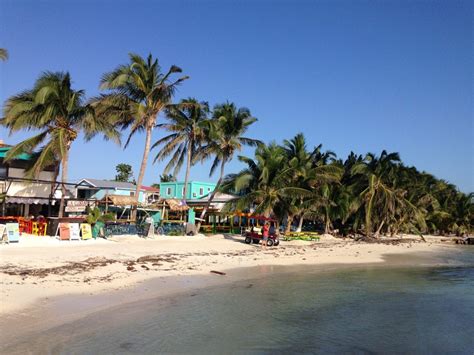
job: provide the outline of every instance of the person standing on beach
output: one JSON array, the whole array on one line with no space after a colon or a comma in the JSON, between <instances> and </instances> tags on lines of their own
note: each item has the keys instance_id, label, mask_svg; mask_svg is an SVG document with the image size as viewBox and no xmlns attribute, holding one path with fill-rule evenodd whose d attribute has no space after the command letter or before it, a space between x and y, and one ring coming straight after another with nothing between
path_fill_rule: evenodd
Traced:
<instances>
[{"instance_id":1,"label":"person standing on beach","mask_svg":"<svg viewBox=\"0 0 474 355\"><path fill-rule=\"evenodd\" d=\"M265 223L262 230L263 235L262 248L265 249L266 249L268 239L269 235L269 224L270 223L266 222Z\"/></svg>"}]
</instances>

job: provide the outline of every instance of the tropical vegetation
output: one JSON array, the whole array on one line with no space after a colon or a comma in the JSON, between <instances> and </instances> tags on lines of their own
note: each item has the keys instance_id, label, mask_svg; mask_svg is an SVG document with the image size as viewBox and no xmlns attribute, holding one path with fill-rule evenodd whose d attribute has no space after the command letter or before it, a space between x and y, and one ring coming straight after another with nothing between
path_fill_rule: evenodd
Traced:
<instances>
[{"instance_id":1,"label":"tropical vegetation","mask_svg":"<svg viewBox=\"0 0 474 355\"><path fill-rule=\"evenodd\" d=\"M124 163L121 163L116 166L116 171L117 173L114 180L116 181L123 182L128 182L135 183L135 178L134 180L132 166L128 164Z\"/></svg>"},{"instance_id":2,"label":"tropical vegetation","mask_svg":"<svg viewBox=\"0 0 474 355\"><path fill-rule=\"evenodd\" d=\"M164 169L164 174L168 174L172 169L174 178L179 172L185 160L186 162L186 168L183 192L183 196L186 196L187 188L189 180L191 167L194 162L193 158L204 143L209 122L208 116L210 112L208 102L200 102L194 98L188 98L181 101L177 104L168 105L165 111L168 122L156 125L158 127L166 130L171 133L160 139L152 145L152 149L160 147L160 149L154 160L154 162L163 160L168 157L172 156Z\"/></svg>"},{"instance_id":3,"label":"tropical vegetation","mask_svg":"<svg viewBox=\"0 0 474 355\"><path fill-rule=\"evenodd\" d=\"M376 238L382 235L396 235L400 233L465 234L473 230L474 222L474 194L465 194L457 190L455 186L424 172L419 172L415 167L407 167L402 163L398 153L389 153L383 150L380 155L370 153L363 156L352 153L344 160L338 159L333 152L323 151L320 146L308 151L303 134L299 134L290 140L286 140L280 145L275 143L259 146L256 150L254 159L240 155L238 159L247 165L238 173L227 175L221 187L222 191L237 194L238 198L228 203L227 210L245 210L272 216L285 224L287 234L295 220L302 228L304 219L328 233Z\"/></svg>"},{"instance_id":4,"label":"tropical vegetation","mask_svg":"<svg viewBox=\"0 0 474 355\"><path fill-rule=\"evenodd\" d=\"M145 144L139 174L137 180L135 197L138 198L146 170L151 145L152 133L157 123L158 115L170 105L174 94L178 85L189 77L181 76L176 79L171 79L173 75L183 71L173 64L166 73L162 72L158 60L150 54L145 58L133 53L129 53L129 63L121 65L114 70L103 75L100 87L107 92L90 100L90 106L94 107L96 116L108 121L123 130L130 128L125 147L129 144L132 136L139 132L145 132ZM136 218L136 208L131 217Z\"/></svg>"},{"instance_id":5,"label":"tropical vegetation","mask_svg":"<svg viewBox=\"0 0 474 355\"><path fill-rule=\"evenodd\" d=\"M303 133L280 143L272 142L265 144L258 140L247 137L248 130L257 120L248 109L229 102L215 105L211 111L207 102L189 98L173 103L173 98L178 86L189 77L178 74L183 71L174 64L164 73L157 59L150 55L145 58L131 52L128 62L103 75L100 84L103 93L86 101L84 90L73 90L69 73L57 72L44 72L38 79L32 88L11 97L6 101L0 123L12 134L21 130L34 131L33 136L12 147L5 158L7 162L23 153L32 154L33 162L27 172L27 177L37 176L46 167L55 167L56 181L60 170L62 196L58 215L63 216L71 144L82 134L86 141L99 134L120 144L121 131L128 130L125 148L136 133L145 132L144 149L134 195L138 198L147 166L150 149L157 149L155 161L168 160L160 178L162 182L175 180L182 167L186 164L185 181L187 186L192 165L211 159L210 177L219 171L217 184L198 220L203 220L217 192L227 192L237 196L225 206L228 211L248 211L274 218L285 227L285 232L289 234L294 224L297 232L310 225L328 233L376 238L382 235L396 235L400 233L465 234L473 231L474 219L474 193L464 194L453 185L430 174L405 165L398 153L383 151L379 154L370 153L361 155L351 152L346 159L338 158L334 152L324 150L320 144L310 150ZM255 157L237 156L244 167L240 172L225 175L226 166L245 146L255 147ZM115 180L120 181L135 181L129 164L118 164ZM152 144L152 133L156 127L166 135ZM8 56L6 50L0 49L0 59L5 60ZM158 123L159 114L164 114L165 121Z\"/></svg>"},{"instance_id":6,"label":"tropical vegetation","mask_svg":"<svg viewBox=\"0 0 474 355\"><path fill-rule=\"evenodd\" d=\"M105 139L111 139L119 143L119 135L112 122L96 116L91 106L85 103L85 91L72 89L70 73L60 72L44 72L37 80L33 88L22 92L9 98L5 103L4 112L4 117L0 120L0 124L9 129L10 134L23 130L35 131L35 135L21 142L10 149L6 155L5 162L13 159L23 153L32 153L36 151L34 163L27 171L27 177L37 176L45 167L56 166L56 176L60 165L61 169L61 196L59 212L59 217L63 216L64 206L67 188L69 153L72 143L77 139L80 132L84 134L85 140L90 140L98 133L102 133Z\"/></svg>"},{"instance_id":7,"label":"tropical vegetation","mask_svg":"<svg viewBox=\"0 0 474 355\"><path fill-rule=\"evenodd\" d=\"M203 161L209 158L213 160L211 167L209 176L213 175L218 168L220 172L216 187L210 194L207 204L200 215L200 219L197 226L198 231L203 220L224 178L226 163L230 162L233 158L235 153L241 151L244 146L257 146L263 143L261 141L244 136L250 126L257 121L257 118L253 117L249 109L244 107L239 108L233 103L227 102L225 103L216 105L213 109L212 116L208 123L205 132L205 144L199 149L194 157L194 161Z\"/></svg>"}]
</instances>

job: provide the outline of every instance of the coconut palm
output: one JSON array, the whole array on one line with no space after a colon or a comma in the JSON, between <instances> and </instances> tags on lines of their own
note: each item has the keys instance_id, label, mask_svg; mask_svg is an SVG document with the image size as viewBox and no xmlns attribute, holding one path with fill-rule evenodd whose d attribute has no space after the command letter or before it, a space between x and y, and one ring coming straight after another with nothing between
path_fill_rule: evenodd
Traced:
<instances>
[{"instance_id":1,"label":"coconut palm","mask_svg":"<svg viewBox=\"0 0 474 355\"><path fill-rule=\"evenodd\" d=\"M13 147L7 152L6 161L10 160L23 153L31 153L40 147L40 152L36 156L34 163L27 172L28 176L36 176L47 166L55 165L58 160L61 165L61 187L62 193L59 212L59 217L63 217L64 203L68 173L69 151L72 144L77 138L79 133L83 132L86 140L90 140L96 133L103 132L105 139L112 139L119 142L119 134L111 123L95 116L93 108L89 105L84 104L85 94L84 90L74 90L71 85L70 74L61 72L45 72L38 79L32 89L10 97L6 102L4 109L4 116L0 123L9 129L10 134L22 130L30 130L40 132Z\"/></svg>"},{"instance_id":2,"label":"coconut palm","mask_svg":"<svg viewBox=\"0 0 474 355\"><path fill-rule=\"evenodd\" d=\"M277 208L284 205L286 214L288 215L289 206L285 203L293 198L297 197L310 196L310 191L296 186L291 186L291 178L294 173L294 168L288 166L287 157L283 148L275 143L267 145L262 145L257 148L255 154L255 159L239 156L239 160L248 166L237 174L231 174L226 177L222 185L222 190L238 194L238 197L229 203L227 207L231 207L237 210L245 210L250 206L254 206L256 212L264 215L268 217L275 214Z\"/></svg>"},{"instance_id":3,"label":"coconut palm","mask_svg":"<svg viewBox=\"0 0 474 355\"><path fill-rule=\"evenodd\" d=\"M140 168L136 186L135 198L138 199L146 169L151 145L152 132L156 125L158 115L170 104L178 85L189 77L183 76L175 80L169 80L173 74L183 72L179 67L172 65L166 73L162 73L158 61L150 53L146 59L136 54L129 53L130 63L119 66L114 70L103 75L100 87L108 92L93 99L91 103L96 109L97 115L106 119L115 121L117 126L123 129L131 128L125 144L126 149L132 136L139 132L145 132L145 144ZM133 209L132 218L136 218L136 209Z\"/></svg>"},{"instance_id":4,"label":"coconut palm","mask_svg":"<svg viewBox=\"0 0 474 355\"><path fill-rule=\"evenodd\" d=\"M8 59L9 55L7 49L3 48L0 48L0 60L5 61Z\"/></svg>"},{"instance_id":5,"label":"coconut palm","mask_svg":"<svg viewBox=\"0 0 474 355\"><path fill-rule=\"evenodd\" d=\"M200 220L204 218L211 203L223 180L225 171L225 165L233 159L235 153L241 151L244 145L251 146L256 146L262 143L260 141L243 136L251 125L258 120L250 114L250 110L246 108L237 108L235 104L227 102L227 103L216 105L213 110L212 118L209 122L206 132L206 143L197 153L194 160L204 160L210 157L214 157L209 176L212 176L217 169L220 168L219 178L215 188L209 197L208 203L201 213ZM199 230L201 222L198 222L197 229Z\"/></svg>"},{"instance_id":6,"label":"coconut palm","mask_svg":"<svg viewBox=\"0 0 474 355\"><path fill-rule=\"evenodd\" d=\"M400 160L398 153L388 153L383 150L379 158L371 153L367 154L364 161L357 164L352 168L352 173L360 177L359 182L365 187L359 195L359 200L360 206L364 208L365 222L365 232L367 237L371 236L373 231L372 224L379 223L375 233L377 236L384 224L387 223L388 213L394 213L397 197L394 189L392 189L388 182L392 177L395 170L395 166Z\"/></svg>"},{"instance_id":7,"label":"coconut palm","mask_svg":"<svg viewBox=\"0 0 474 355\"><path fill-rule=\"evenodd\" d=\"M288 166L292 168L293 173L292 180L292 185L308 190L312 191L311 197L297 198L293 197L291 202L287 205L292 207L288 212L288 219L286 228L286 232L289 232L293 218L293 214L299 218L298 226L296 231L301 232L305 216L312 215L312 209L320 205L324 199L321 195L321 188L323 184L329 184L339 180L341 169L329 162L335 158L335 154L330 151L323 152L321 144L317 146L312 151L308 151L305 137L301 132L291 139L283 141L283 148L287 157Z\"/></svg>"},{"instance_id":8,"label":"coconut palm","mask_svg":"<svg viewBox=\"0 0 474 355\"><path fill-rule=\"evenodd\" d=\"M152 149L161 145L163 146L156 156L154 161L161 161L170 156L171 158L165 167L164 174L168 174L172 168L174 177L178 174L185 160L186 160L186 166L185 181L183 191L183 198L186 199L187 188L189 180L191 166L193 161L193 157L201 146L204 140L209 112L209 105L205 102L199 102L195 98L182 99L180 103L168 106L165 111L168 122L156 126L162 128L172 133L162 138L152 145Z\"/></svg>"}]
</instances>

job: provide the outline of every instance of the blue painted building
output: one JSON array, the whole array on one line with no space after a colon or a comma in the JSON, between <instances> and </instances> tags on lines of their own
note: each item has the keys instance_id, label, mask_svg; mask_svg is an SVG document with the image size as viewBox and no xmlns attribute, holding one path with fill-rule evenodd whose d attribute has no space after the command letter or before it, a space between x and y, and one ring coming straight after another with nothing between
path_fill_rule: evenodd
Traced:
<instances>
[{"instance_id":1,"label":"blue painted building","mask_svg":"<svg viewBox=\"0 0 474 355\"><path fill-rule=\"evenodd\" d=\"M216 185L215 183L202 182L196 181L189 181L186 191L186 200L194 199L198 199L208 195L215 189ZM183 199L184 182L161 182L160 185L160 197L167 199Z\"/></svg>"},{"instance_id":2,"label":"blue painted building","mask_svg":"<svg viewBox=\"0 0 474 355\"><path fill-rule=\"evenodd\" d=\"M107 195L131 196L134 197L136 192L136 185L129 182L124 182L93 179L81 179L76 186L76 198L83 199L101 200ZM158 190L143 185L138 198L138 203L150 203L150 197L155 197L151 195L156 195L156 199L158 196Z\"/></svg>"}]
</instances>

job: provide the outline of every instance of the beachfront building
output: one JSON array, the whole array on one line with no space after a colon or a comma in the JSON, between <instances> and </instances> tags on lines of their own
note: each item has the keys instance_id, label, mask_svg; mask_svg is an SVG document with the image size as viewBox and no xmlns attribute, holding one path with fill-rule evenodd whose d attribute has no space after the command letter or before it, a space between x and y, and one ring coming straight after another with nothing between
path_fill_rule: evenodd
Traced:
<instances>
[{"instance_id":1,"label":"beachfront building","mask_svg":"<svg viewBox=\"0 0 474 355\"><path fill-rule=\"evenodd\" d=\"M83 200L102 200L108 196L126 196L135 198L136 189L136 185L132 183L109 180L103 180L87 178L85 179L81 179L76 185L76 198ZM159 199L159 189L146 186L142 186L141 190L138 197L138 203L144 205L153 203Z\"/></svg>"},{"instance_id":2,"label":"beachfront building","mask_svg":"<svg viewBox=\"0 0 474 355\"><path fill-rule=\"evenodd\" d=\"M184 199L188 200L195 199L199 199L209 195L215 189L216 185L215 183L204 182L194 181L189 181L186 191L186 197L183 196L184 190L184 182L164 182L160 183L160 196L165 199Z\"/></svg>"},{"instance_id":3,"label":"beachfront building","mask_svg":"<svg viewBox=\"0 0 474 355\"><path fill-rule=\"evenodd\" d=\"M34 155L26 154L21 154L15 159L5 162L4 159L11 146L4 144L0 140L0 192L1 212L2 216L14 216L47 215L51 213L51 209L57 210L61 196L61 191L59 183L55 182L55 169L54 165L46 168L37 175L34 179L26 178L25 171L33 165ZM72 189L68 185L66 198L73 197Z\"/></svg>"}]
</instances>

